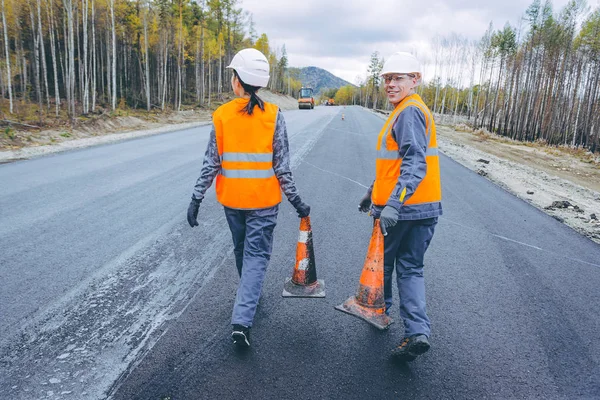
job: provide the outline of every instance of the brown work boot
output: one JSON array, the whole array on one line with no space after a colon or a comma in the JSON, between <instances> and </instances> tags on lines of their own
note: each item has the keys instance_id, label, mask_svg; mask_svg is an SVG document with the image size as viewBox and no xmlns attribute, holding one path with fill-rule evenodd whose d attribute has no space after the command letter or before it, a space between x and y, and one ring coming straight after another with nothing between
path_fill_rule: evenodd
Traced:
<instances>
[{"instance_id":1,"label":"brown work boot","mask_svg":"<svg viewBox=\"0 0 600 400\"><path fill-rule=\"evenodd\" d=\"M428 351L430 346L427 336L420 334L422 335L416 335L403 339L401 343L397 347L392 350L392 357L399 361L405 361L409 362L414 360L418 356Z\"/></svg>"}]
</instances>

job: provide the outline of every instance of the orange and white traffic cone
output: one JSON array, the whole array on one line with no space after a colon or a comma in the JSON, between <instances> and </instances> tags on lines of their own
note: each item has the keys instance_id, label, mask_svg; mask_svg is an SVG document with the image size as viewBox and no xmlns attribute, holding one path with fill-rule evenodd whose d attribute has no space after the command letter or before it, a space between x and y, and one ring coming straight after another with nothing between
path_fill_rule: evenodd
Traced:
<instances>
[{"instance_id":1,"label":"orange and white traffic cone","mask_svg":"<svg viewBox=\"0 0 600 400\"><path fill-rule=\"evenodd\" d=\"M296 262L292 277L286 279L283 292L283 297L325 297L325 290L324 281L317 279L311 226L309 217L305 217L301 219L299 235L296 254Z\"/></svg>"},{"instance_id":2,"label":"orange and white traffic cone","mask_svg":"<svg viewBox=\"0 0 600 400\"><path fill-rule=\"evenodd\" d=\"M342 113L341 118L343 121L345 118L345 117L344 113Z\"/></svg>"},{"instance_id":3,"label":"orange and white traffic cone","mask_svg":"<svg viewBox=\"0 0 600 400\"><path fill-rule=\"evenodd\" d=\"M361 276L358 290L356 296L351 297L342 304L334 308L338 310L360 318L382 330L387 329L392 322L393 322L385 312L384 289L384 270L383 266L384 248L384 239L379 227L379 220L375 220L368 251Z\"/></svg>"}]
</instances>

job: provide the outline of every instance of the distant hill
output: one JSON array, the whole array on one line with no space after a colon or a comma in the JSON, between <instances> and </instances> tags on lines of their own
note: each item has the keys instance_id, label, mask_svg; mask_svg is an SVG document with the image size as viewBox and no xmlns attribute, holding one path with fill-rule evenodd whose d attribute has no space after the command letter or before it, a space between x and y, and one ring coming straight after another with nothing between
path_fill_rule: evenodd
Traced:
<instances>
[{"instance_id":1,"label":"distant hill","mask_svg":"<svg viewBox=\"0 0 600 400\"><path fill-rule=\"evenodd\" d=\"M290 73L298 79L300 80L303 86L308 86L314 88L315 94L319 94L323 89L339 88L343 86L350 85L355 86L350 83L340 78L321 68L310 66L309 67L299 68L289 68Z\"/></svg>"}]
</instances>

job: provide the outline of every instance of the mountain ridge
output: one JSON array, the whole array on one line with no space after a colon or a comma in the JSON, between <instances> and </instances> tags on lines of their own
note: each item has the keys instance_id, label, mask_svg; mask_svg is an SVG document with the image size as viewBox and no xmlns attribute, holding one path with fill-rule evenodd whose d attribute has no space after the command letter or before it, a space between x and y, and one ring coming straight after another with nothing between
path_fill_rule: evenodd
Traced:
<instances>
[{"instance_id":1,"label":"mountain ridge","mask_svg":"<svg viewBox=\"0 0 600 400\"><path fill-rule=\"evenodd\" d=\"M312 87L316 95L327 89L336 89L347 85L356 86L349 82L332 74L331 72L316 66L310 66L301 68L293 67L289 68L290 73L294 78L299 80L302 83L303 87Z\"/></svg>"}]
</instances>

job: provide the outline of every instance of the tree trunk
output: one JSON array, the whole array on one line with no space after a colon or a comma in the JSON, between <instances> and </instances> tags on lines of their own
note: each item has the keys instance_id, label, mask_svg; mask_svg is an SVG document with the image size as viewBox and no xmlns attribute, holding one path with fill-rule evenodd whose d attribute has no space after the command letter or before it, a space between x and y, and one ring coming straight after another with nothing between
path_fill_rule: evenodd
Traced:
<instances>
[{"instance_id":1,"label":"tree trunk","mask_svg":"<svg viewBox=\"0 0 600 400\"><path fill-rule=\"evenodd\" d=\"M73 122L75 115L75 64L74 60L75 56L74 31L73 22L73 7L72 0L63 0L63 5L64 3L67 19L67 41L66 39L67 47L66 51L67 55L67 91L69 116Z\"/></svg>"},{"instance_id":2,"label":"tree trunk","mask_svg":"<svg viewBox=\"0 0 600 400\"><path fill-rule=\"evenodd\" d=\"M96 99L97 87L96 89L97 81L97 57L96 42L95 19L95 0L91 0L92 14L91 13L92 20L91 25L92 23L92 72L93 70L92 77L92 102L91 111L94 112L96 108Z\"/></svg>"},{"instance_id":3,"label":"tree trunk","mask_svg":"<svg viewBox=\"0 0 600 400\"><path fill-rule=\"evenodd\" d=\"M219 41L219 56L218 54L219 59L218 80L217 91L219 99L221 99L222 91L222 57L221 52L222 54L222 48L221 41Z\"/></svg>"},{"instance_id":4,"label":"tree trunk","mask_svg":"<svg viewBox=\"0 0 600 400\"><path fill-rule=\"evenodd\" d=\"M4 0L2 0L2 18L4 35L5 53L6 57L7 73L7 82L9 97L9 111L11 115L13 112L13 108L12 85L12 79L10 59L9 49L8 32L5 14L5 4Z\"/></svg>"},{"instance_id":5,"label":"tree trunk","mask_svg":"<svg viewBox=\"0 0 600 400\"><path fill-rule=\"evenodd\" d=\"M210 59L209 58L208 65L208 106L210 109L211 103L212 83L211 64L212 64Z\"/></svg>"},{"instance_id":6,"label":"tree trunk","mask_svg":"<svg viewBox=\"0 0 600 400\"><path fill-rule=\"evenodd\" d=\"M112 71L111 62L111 49L110 32L107 28L105 31L106 37L105 36L106 72L106 104L112 105L112 79L111 75Z\"/></svg>"},{"instance_id":7,"label":"tree trunk","mask_svg":"<svg viewBox=\"0 0 600 400\"><path fill-rule=\"evenodd\" d=\"M48 81L48 77L46 57L43 35L41 17L41 1L37 0L37 6L38 26L39 40L41 47L41 54L42 68L44 80L45 89L47 105L47 109L50 110L50 97Z\"/></svg>"},{"instance_id":8,"label":"tree trunk","mask_svg":"<svg viewBox=\"0 0 600 400\"><path fill-rule=\"evenodd\" d=\"M202 87L201 88L201 99L202 99L201 103L204 104L205 100L206 92L205 67L204 54L205 56L204 39L204 26L202 23L201 28L201 64L200 68L201 82Z\"/></svg>"},{"instance_id":9,"label":"tree trunk","mask_svg":"<svg viewBox=\"0 0 600 400\"><path fill-rule=\"evenodd\" d=\"M146 95L147 111L150 111L151 107L150 86L150 81L149 64L148 57L149 59L148 46L148 32L147 34L148 23L147 19L148 15L148 10L146 7L144 10L144 17L143 21L144 31L145 53L144 55L145 75L145 89Z\"/></svg>"},{"instance_id":10,"label":"tree trunk","mask_svg":"<svg viewBox=\"0 0 600 400\"><path fill-rule=\"evenodd\" d=\"M112 70L112 100L111 104L113 112L116 108L117 93L116 76L116 30L114 14L114 0L110 0L111 27L112 35L112 44L111 42L112 50L112 64L111 62Z\"/></svg>"},{"instance_id":11,"label":"tree trunk","mask_svg":"<svg viewBox=\"0 0 600 400\"><path fill-rule=\"evenodd\" d=\"M88 51L88 28L89 8L89 4L88 0L82 0L83 4L82 16L83 44L83 59L79 61L83 63L83 91L82 95L83 105L83 114L89 114L89 74Z\"/></svg>"},{"instance_id":12,"label":"tree trunk","mask_svg":"<svg viewBox=\"0 0 600 400\"><path fill-rule=\"evenodd\" d=\"M28 4L30 11L30 18L33 40L33 51L35 67L34 74L34 78L36 91L36 95L38 103L39 111L39 118L40 126L42 121L43 115L43 98L41 90L40 61L40 35L36 31L36 27L34 13L33 8L29 1Z\"/></svg>"},{"instance_id":13,"label":"tree trunk","mask_svg":"<svg viewBox=\"0 0 600 400\"><path fill-rule=\"evenodd\" d=\"M167 88L167 82L168 84L167 77L168 55L168 44L166 40L165 40L164 44L163 63L163 75L162 96L161 108L164 112L165 103Z\"/></svg>"}]
</instances>

